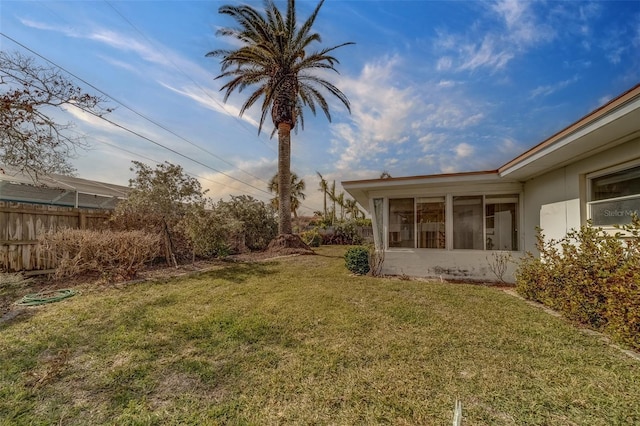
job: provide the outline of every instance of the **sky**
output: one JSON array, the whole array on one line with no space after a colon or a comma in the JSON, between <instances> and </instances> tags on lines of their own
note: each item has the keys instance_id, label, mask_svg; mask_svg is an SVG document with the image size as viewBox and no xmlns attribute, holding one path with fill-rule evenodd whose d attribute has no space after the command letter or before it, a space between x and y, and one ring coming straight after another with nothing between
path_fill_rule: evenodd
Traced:
<instances>
[{"instance_id":1,"label":"sky","mask_svg":"<svg viewBox=\"0 0 640 426\"><path fill-rule=\"evenodd\" d=\"M292 170L306 182L306 196L299 214L308 215L323 209L317 171L341 190L340 181L378 178L384 170L394 177L496 169L640 82L640 1L423 1L325 0L313 28L323 37L314 49L354 42L335 51L338 73L321 74L342 90L351 102L351 113L328 93L332 119L305 111L305 128L292 133ZM154 166L165 161L181 165L186 172L198 178L213 200L244 194L268 201L267 181L277 172L277 136L270 138L273 126L269 121L258 135L259 110L248 110L241 118L237 113L248 92L235 93L224 103L219 58L204 57L211 50L234 47L229 40L215 35L219 28L236 26L232 19L217 12L220 6L237 1L1 1L0 6L0 48L6 51L17 51L70 73L69 78L92 94L104 96L115 110L105 117L116 125L69 107L55 116L62 122L72 122L91 147L71 161L80 177L128 186L133 159ZM306 19L318 2L305 0L296 2L298 20ZM263 1L248 1L252 6L262 9ZM284 10L287 2L275 1Z\"/></svg>"}]
</instances>

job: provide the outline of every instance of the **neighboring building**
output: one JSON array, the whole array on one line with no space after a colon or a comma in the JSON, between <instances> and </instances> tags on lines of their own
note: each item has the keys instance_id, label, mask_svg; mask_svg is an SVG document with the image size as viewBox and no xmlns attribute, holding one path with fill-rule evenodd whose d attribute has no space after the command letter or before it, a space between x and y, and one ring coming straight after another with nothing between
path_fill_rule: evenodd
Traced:
<instances>
[{"instance_id":1,"label":"neighboring building","mask_svg":"<svg viewBox=\"0 0 640 426\"><path fill-rule=\"evenodd\" d=\"M55 174L39 176L37 186L30 177L6 166L0 166L0 271L39 271L50 272L57 264L53 256L43 254L37 239L44 233L64 228L81 229L102 229L118 202L126 197L130 189L127 187Z\"/></svg>"},{"instance_id":2,"label":"neighboring building","mask_svg":"<svg viewBox=\"0 0 640 426\"><path fill-rule=\"evenodd\" d=\"M130 191L129 187L56 174L40 175L36 185L31 177L11 167L0 165L0 201L67 207L113 210L118 202L126 197Z\"/></svg>"},{"instance_id":3,"label":"neighboring building","mask_svg":"<svg viewBox=\"0 0 640 426\"><path fill-rule=\"evenodd\" d=\"M475 172L364 180L342 182L343 186L372 216L376 246L386 251L382 273L451 279L494 281L498 279L490 266L497 254L507 253L516 261L527 252L535 252L536 230L540 226L547 238L560 239L571 229L577 229L589 219L597 226L613 230L613 225L629 223L633 213L640 215L640 88L639 84L496 170ZM514 282L515 262L510 262L504 277L506 281Z\"/></svg>"}]
</instances>

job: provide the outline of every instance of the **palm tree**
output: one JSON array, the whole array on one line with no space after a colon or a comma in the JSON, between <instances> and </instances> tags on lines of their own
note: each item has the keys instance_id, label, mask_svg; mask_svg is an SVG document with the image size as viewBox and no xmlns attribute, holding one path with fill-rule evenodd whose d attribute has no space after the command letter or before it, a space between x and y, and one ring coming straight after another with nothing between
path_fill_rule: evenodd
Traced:
<instances>
[{"instance_id":1,"label":"palm tree","mask_svg":"<svg viewBox=\"0 0 640 426\"><path fill-rule=\"evenodd\" d=\"M221 74L216 77L231 79L220 88L225 91L225 102L234 91L241 92L252 85L255 89L245 101L240 110L240 115L262 98L259 134L269 112L275 127L272 134L278 133L279 225L279 234L292 234L290 210L290 178L291 130L299 125L304 128L303 108L308 107L315 116L317 105L331 122L330 107L320 90L325 90L339 99L350 112L349 100L338 88L328 81L313 74L318 69L337 71L335 65L339 63L330 53L340 47L354 43L349 42L311 52L312 43L321 41L320 35L311 30L324 0L320 1L311 15L299 26L296 17L295 0L289 0L285 17L271 0L265 0L265 9L263 13L248 5L224 5L219 8L219 13L228 15L236 21L239 27L218 29L217 35L228 37L241 44L236 50L220 49L209 52L206 56L221 58Z\"/></svg>"},{"instance_id":2,"label":"palm tree","mask_svg":"<svg viewBox=\"0 0 640 426\"><path fill-rule=\"evenodd\" d=\"M327 215L327 199L328 183L319 172L316 171L316 172L320 179L319 186L319 192L323 192L324 198L324 206L323 204L324 210L323 209L324 214L323 217L326 221Z\"/></svg>"},{"instance_id":3,"label":"palm tree","mask_svg":"<svg viewBox=\"0 0 640 426\"><path fill-rule=\"evenodd\" d=\"M335 224L336 214L336 201L337 201L335 189L336 189L335 184L335 180L334 180L329 190L328 191L329 198L333 201L332 220L331 222L333 226L334 222Z\"/></svg>"},{"instance_id":4,"label":"palm tree","mask_svg":"<svg viewBox=\"0 0 640 426\"><path fill-rule=\"evenodd\" d=\"M302 193L306 189L306 185L303 179L298 179L297 173L290 173L290 208L289 217L292 213L297 220L297 211L301 204L300 200L306 199L306 194ZM269 180L268 190L272 193L276 194L276 197L271 200L273 206L277 209L279 209L279 181L277 173Z\"/></svg>"},{"instance_id":5,"label":"palm tree","mask_svg":"<svg viewBox=\"0 0 640 426\"><path fill-rule=\"evenodd\" d=\"M345 196L344 192L340 192L335 198L335 200L340 207L341 209L341 213L340 215L341 221L344 221L344 206L345 208L344 200L344 196Z\"/></svg>"},{"instance_id":6,"label":"palm tree","mask_svg":"<svg viewBox=\"0 0 640 426\"><path fill-rule=\"evenodd\" d=\"M363 213L362 212L358 206L356 200L349 198L350 199L346 199L344 203L346 211L350 214L352 219L358 219L359 215Z\"/></svg>"}]
</instances>

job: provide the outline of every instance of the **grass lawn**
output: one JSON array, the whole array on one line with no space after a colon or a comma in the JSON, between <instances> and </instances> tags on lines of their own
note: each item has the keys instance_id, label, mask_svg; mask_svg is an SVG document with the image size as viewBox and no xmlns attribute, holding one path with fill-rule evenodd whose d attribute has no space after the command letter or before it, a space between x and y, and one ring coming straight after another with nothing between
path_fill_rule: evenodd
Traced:
<instances>
[{"instance_id":1,"label":"grass lawn","mask_svg":"<svg viewBox=\"0 0 640 426\"><path fill-rule=\"evenodd\" d=\"M640 425L640 363L595 337L582 333L566 322L493 287L350 276L343 263L344 247L320 247L317 256L290 257L256 264L230 264L194 277L109 287L83 286L78 296L34 309L0 325L0 425L169 424L226 424L451 425L456 398L462 401L464 425Z\"/></svg>"}]
</instances>

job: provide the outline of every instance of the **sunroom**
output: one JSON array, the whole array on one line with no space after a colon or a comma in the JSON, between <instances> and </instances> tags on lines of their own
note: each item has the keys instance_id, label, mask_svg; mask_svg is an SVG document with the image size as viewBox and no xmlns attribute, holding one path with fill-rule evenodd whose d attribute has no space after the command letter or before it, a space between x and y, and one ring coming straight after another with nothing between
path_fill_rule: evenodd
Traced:
<instances>
[{"instance_id":1,"label":"sunroom","mask_svg":"<svg viewBox=\"0 0 640 426\"><path fill-rule=\"evenodd\" d=\"M519 258L522 254L522 243L519 228L522 221L522 183L501 179L495 171L435 175L352 182L343 182L344 187L358 199L359 194L368 193L376 246L385 252L385 273L401 275L442 277L448 279L481 280L499 280L494 271L496 261Z\"/></svg>"}]
</instances>

